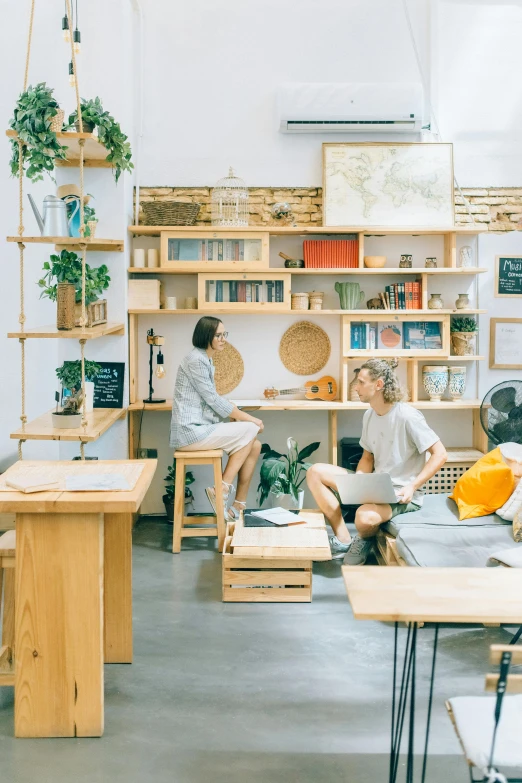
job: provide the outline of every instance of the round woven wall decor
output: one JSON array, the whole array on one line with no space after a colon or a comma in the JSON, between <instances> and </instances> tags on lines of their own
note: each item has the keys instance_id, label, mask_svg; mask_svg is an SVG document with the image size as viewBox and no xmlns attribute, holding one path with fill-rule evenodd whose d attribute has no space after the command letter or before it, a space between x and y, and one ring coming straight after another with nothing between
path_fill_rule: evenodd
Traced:
<instances>
[{"instance_id":1,"label":"round woven wall decor","mask_svg":"<svg viewBox=\"0 0 522 783\"><path fill-rule=\"evenodd\" d=\"M289 328L282 337L279 348L279 354L282 362L289 371L299 375L311 375L321 370L327 364L331 351L330 340L326 332L320 327L313 323L305 321L300 321Z\"/></svg>"},{"instance_id":2,"label":"round woven wall decor","mask_svg":"<svg viewBox=\"0 0 522 783\"><path fill-rule=\"evenodd\" d=\"M239 385L244 375L244 365L242 357L238 350L229 343L226 343L225 348L221 351L216 353L213 358L213 362L215 367L215 383L218 394L223 395L228 394Z\"/></svg>"}]
</instances>

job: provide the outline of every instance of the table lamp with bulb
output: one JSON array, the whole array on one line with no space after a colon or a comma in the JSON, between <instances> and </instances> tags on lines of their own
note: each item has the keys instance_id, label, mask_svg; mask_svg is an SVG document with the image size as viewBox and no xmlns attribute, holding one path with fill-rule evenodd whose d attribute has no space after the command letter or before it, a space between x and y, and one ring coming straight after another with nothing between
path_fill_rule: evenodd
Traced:
<instances>
[{"instance_id":1,"label":"table lamp with bulb","mask_svg":"<svg viewBox=\"0 0 522 783\"><path fill-rule=\"evenodd\" d=\"M161 379L165 377L165 372L164 357L160 347L166 342L163 336L155 334L153 329L149 329L147 332L147 342L150 348L149 359L149 397L143 401L146 403L163 403L167 400L153 397L154 389L152 385L153 371L153 364L154 348L155 346L159 348L156 360L157 364L155 372L157 378Z\"/></svg>"}]
</instances>

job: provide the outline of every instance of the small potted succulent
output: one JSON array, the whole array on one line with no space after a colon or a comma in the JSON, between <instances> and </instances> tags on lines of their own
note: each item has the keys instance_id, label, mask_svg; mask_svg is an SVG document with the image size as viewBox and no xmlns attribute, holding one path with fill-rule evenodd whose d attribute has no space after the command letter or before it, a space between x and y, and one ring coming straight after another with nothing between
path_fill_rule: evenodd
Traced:
<instances>
[{"instance_id":1,"label":"small potted succulent","mask_svg":"<svg viewBox=\"0 0 522 783\"><path fill-rule=\"evenodd\" d=\"M460 356L471 355L475 355L476 351L476 336L478 332L478 325L476 319L471 317L456 317L451 320L450 334L451 332L451 344L453 355Z\"/></svg>"},{"instance_id":2,"label":"small potted succulent","mask_svg":"<svg viewBox=\"0 0 522 783\"><path fill-rule=\"evenodd\" d=\"M19 177L20 151L19 141L22 141L22 166L27 176L33 183L43 179L43 174L47 173L52 177L56 159L65 159L67 147L60 144L56 134L62 129L64 115L53 95L53 90L43 82L34 87L30 86L18 98L9 127L17 133L17 138L11 138L11 156L10 165L12 176Z\"/></svg>"},{"instance_id":3,"label":"small potted succulent","mask_svg":"<svg viewBox=\"0 0 522 783\"><path fill-rule=\"evenodd\" d=\"M164 479L165 483L165 493L162 498L165 506L167 521L172 524L174 519L174 506L175 484L176 466L174 460L171 466L169 466L167 475ZM192 471L185 471L185 482L184 501L185 505L193 503L194 497L190 485L194 483L195 479Z\"/></svg>"},{"instance_id":4,"label":"small potted succulent","mask_svg":"<svg viewBox=\"0 0 522 783\"><path fill-rule=\"evenodd\" d=\"M287 454L282 454L274 450L267 444L263 444L261 451L263 458L260 469L260 482L258 488L260 506L268 499L272 507L281 507L289 509L301 509L303 505L304 493L301 487L306 477L306 473L311 463L304 461L319 448L320 442L312 443L300 451L297 443L291 436L287 441Z\"/></svg>"},{"instance_id":5,"label":"small potted succulent","mask_svg":"<svg viewBox=\"0 0 522 783\"><path fill-rule=\"evenodd\" d=\"M56 371L57 378L62 383L62 399L64 403L68 400L69 396L74 396L81 392L81 360L74 360L70 361L65 361ZM90 360L85 360L84 364L85 368L85 382L86 412L90 412L93 410L94 392L94 380L101 371L101 365L94 361Z\"/></svg>"},{"instance_id":6,"label":"small potted succulent","mask_svg":"<svg viewBox=\"0 0 522 783\"><path fill-rule=\"evenodd\" d=\"M84 132L92 132L96 129L100 143L104 145L108 151L106 160L114 166L114 175L116 183L124 170L129 172L133 169L131 148L127 136L123 133L119 124L108 112L104 110L100 98L96 97L93 101L82 99L80 105ZM77 110L69 116L69 126L75 126L78 131L80 126Z\"/></svg>"}]
</instances>

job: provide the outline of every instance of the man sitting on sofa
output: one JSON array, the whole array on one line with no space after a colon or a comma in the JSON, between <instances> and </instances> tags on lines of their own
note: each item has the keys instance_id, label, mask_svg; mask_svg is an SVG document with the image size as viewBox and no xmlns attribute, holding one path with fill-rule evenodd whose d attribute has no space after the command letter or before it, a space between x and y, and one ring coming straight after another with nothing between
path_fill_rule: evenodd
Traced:
<instances>
[{"instance_id":1,"label":"man sitting on sofa","mask_svg":"<svg viewBox=\"0 0 522 783\"><path fill-rule=\"evenodd\" d=\"M364 504L357 509L355 520L357 533L352 541L342 516L340 504L334 492L337 488L337 478L348 472L341 467L327 464L315 464L307 471L307 484L316 502L334 531L330 541L333 559L344 559L344 563L350 565L363 565L373 548L374 538L381 524L402 513L420 510L423 498L422 486L446 463L447 453L438 436L428 426L422 413L404 402L397 378L388 360L371 359L361 366L357 382L357 391L361 401L371 403L364 415L360 442L363 452L356 473L389 473L397 495L397 504Z\"/></svg>"}]
</instances>

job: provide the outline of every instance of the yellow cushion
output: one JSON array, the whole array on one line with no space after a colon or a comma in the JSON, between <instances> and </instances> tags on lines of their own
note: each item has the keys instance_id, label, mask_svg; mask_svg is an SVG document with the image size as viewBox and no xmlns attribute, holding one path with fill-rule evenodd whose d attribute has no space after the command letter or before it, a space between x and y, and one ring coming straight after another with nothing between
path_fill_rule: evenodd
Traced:
<instances>
[{"instance_id":1,"label":"yellow cushion","mask_svg":"<svg viewBox=\"0 0 522 783\"><path fill-rule=\"evenodd\" d=\"M499 448L496 448L477 461L457 482L450 497L457 503L460 520L478 517L493 513L507 501L514 489L514 477L512 471L504 462Z\"/></svg>"}]
</instances>

